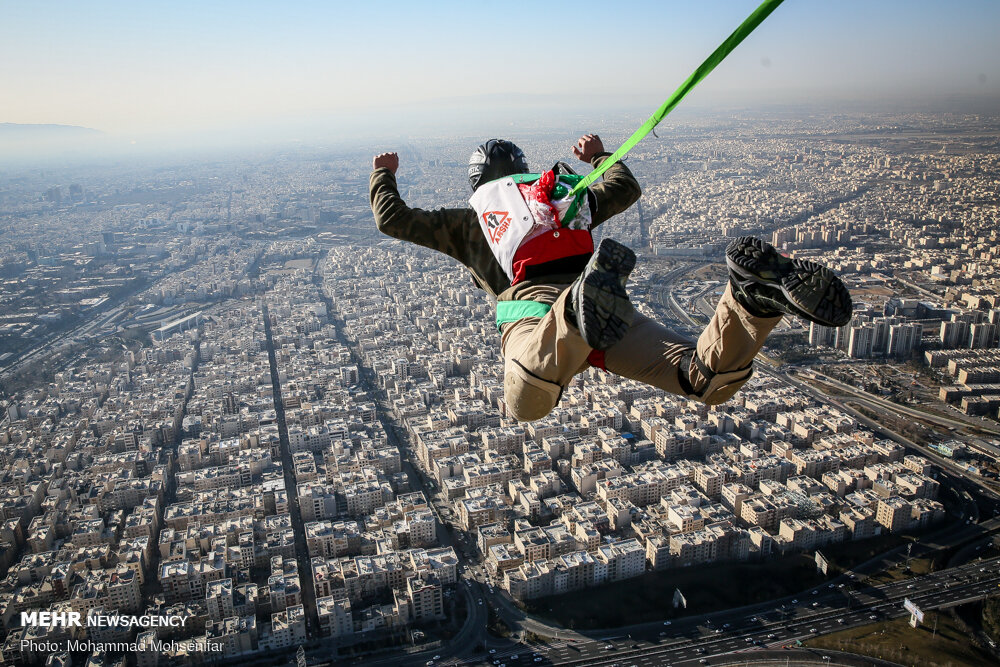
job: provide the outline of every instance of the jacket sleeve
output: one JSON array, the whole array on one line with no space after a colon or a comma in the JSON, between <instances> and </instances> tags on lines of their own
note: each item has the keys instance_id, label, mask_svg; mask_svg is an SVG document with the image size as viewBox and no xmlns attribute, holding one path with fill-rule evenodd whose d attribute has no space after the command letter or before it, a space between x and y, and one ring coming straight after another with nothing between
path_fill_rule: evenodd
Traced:
<instances>
[{"instance_id":1,"label":"jacket sleeve","mask_svg":"<svg viewBox=\"0 0 1000 667\"><path fill-rule=\"evenodd\" d=\"M592 216L592 228L627 209L639 199L641 195L640 186L628 167L619 161L604 173L601 181L592 185L589 190L594 194L596 206ZM592 158L591 163L596 170L611 154L604 151Z\"/></svg>"},{"instance_id":2,"label":"jacket sleeve","mask_svg":"<svg viewBox=\"0 0 1000 667\"><path fill-rule=\"evenodd\" d=\"M395 175L386 168L379 168L372 172L370 179L370 202L378 230L391 237L410 242L444 253L467 265L469 260L470 234L474 220L471 209L439 209L432 211L408 207L399 195Z\"/></svg>"}]
</instances>

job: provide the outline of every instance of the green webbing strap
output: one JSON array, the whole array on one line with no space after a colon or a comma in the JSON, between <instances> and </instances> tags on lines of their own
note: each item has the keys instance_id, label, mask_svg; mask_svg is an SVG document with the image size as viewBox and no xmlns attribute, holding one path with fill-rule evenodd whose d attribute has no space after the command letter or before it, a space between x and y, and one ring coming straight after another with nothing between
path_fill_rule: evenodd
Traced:
<instances>
[{"instance_id":1,"label":"green webbing strap","mask_svg":"<svg viewBox=\"0 0 1000 667\"><path fill-rule=\"evenodd\" d=\"M624 144L574 187L573 193L587 187L618 161L651 131L684 97L692 89L703 79L724 59L775 9L781 4L784 0L764 0L757 8L688 78L639 129L628 138Z\"/></svg>"},{"instance_id":2,"label":"green webbing strap","mask_svg":"<svg viewBox=\"0 0 1000 667\"><path fill-rule=\"evenodd\" d=\"M510 301L498 301L497 306L497 316L496 320L498 331L502 324L516 321L526 317L542 317L551 310L551 305L528 300L514 300Z\"/></svg>"}]
</instances>

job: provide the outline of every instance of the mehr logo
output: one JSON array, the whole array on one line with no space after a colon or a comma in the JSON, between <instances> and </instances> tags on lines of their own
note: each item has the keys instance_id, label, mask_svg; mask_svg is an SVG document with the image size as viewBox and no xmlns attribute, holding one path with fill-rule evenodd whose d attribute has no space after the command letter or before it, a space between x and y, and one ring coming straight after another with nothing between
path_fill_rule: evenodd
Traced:
<instances>
[{"instance_id":1,"label":"mehr logo","mask_svg":"<svg viewBox=\"0 0 1000 667\"><path fill-rule=\"evenodd\" d=\"M21 612L21 626L49 627L82 627L80 620L82 615L78 612L73 611L63 612L39 611L33 611L29 612Z\"/></svg>"},{"instance_id":2,"label":"mehr logo","mask_svg":"<svg viewBox=\"0 0 1000 667\"><path fill-rule=\"evenodd\" d=\"M482 216L488 232L491 242L495 244L499 242L502 237L509 227L511 220L508 212L504 211L486 211Z\"/></svg>"}]
</instances>

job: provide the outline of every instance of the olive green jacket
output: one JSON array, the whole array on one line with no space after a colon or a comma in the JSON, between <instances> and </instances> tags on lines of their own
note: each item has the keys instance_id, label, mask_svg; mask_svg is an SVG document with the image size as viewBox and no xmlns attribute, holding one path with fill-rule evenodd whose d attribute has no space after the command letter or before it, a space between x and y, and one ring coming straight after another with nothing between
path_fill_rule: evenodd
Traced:
<instances>
[{"instance_id":1,"label":"olive green jacket","mask_svg":"<svg viewBox=\"0 0 1000 667\"><path fill-rule=\"evenodd\" d=\"M394 174L385 167L373 171L370 177L370 201L378 229L388 236L407 241L444 253L456 259L471 271L475 283L495 298L499 297L503 300L517 299L516 292L536 284L569 284L577 275L556 275L522 281L512 291L510 281L491 251L472 208L426 210L408 207L400 196ZM620 162L608 169L601 181L591 186L592 228L625 210L639 199L641 191L638 183L628 168ZM591 165L596 169L610 153L603 152L592 158Z\"/></svg>"}]
</instances>

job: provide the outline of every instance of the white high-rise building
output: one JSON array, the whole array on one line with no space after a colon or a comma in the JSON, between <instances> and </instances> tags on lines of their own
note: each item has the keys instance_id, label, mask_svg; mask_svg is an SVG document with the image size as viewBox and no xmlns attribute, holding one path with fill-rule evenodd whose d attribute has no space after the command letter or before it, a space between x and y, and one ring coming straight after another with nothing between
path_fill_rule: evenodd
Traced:
<instances>
[{"instance_id":1,"label":"white high-rise building","mask_svg":"<svg viewBox=\"0 0 1000 667\"><path fill-rule=\"evenodd\" d=\"M969 349L984 349L996 347L997 333L999 328L997 324L983 323L970 325L969 345Z\"/></svg>"},{"instance_id":2,"label":"white high-rise building","mask_svg":"<svg viewBox=\"0 0 1000 667\"><path fill-rule=\"evenodd\" d=\"M902 324L892 325L890 329L887 353L888 355L898 357L906 357L919 345L922 333L922 325L919 323Z\"/></svg>"},{"instance_id":3,"label":"white high-rise building","mask_svg":"<svg viewBox=\"0 0 1000 667\"><path fill-rule=\"evenodd\" d=\"M956 321L953 315L952 321L942 322L940 328L939 340L943 349L951 349L963 347L967 344L969 334L970 324L966 321Z\"/></svg>"},{"instance_id":4,"label":"white high-rise building","mask_svg":"<svg viewBox=\"0 0 1000 667\"><path fill-rule=\"evenodd\" d=\"M820 325L812 321L809 331L809 345L813 347L821 347L825 346L830 347L834 346L836 342L836 338L837 328Z\"/></svg>"},{"instance_id":5,"label":"white high-rise building","mask_svg":"<svg viewBox=\"0 0 1000 667\"><path fill-rule=\"evenodd\" d=\"M852 327L850 333L847 352L851 358L867 358L872 356L874 333L875 335L875 328L869 324Z\"/></svg>"}]
</instances>

